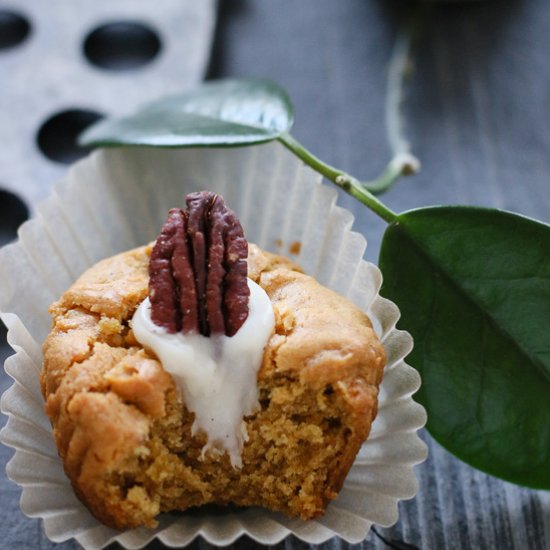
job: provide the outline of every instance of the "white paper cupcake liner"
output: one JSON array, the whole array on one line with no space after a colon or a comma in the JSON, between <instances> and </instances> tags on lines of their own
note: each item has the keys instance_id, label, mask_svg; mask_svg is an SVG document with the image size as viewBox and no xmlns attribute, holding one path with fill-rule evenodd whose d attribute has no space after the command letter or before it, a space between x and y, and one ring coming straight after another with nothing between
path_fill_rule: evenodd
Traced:
<instances>
[{"instance_id":1,"label":"white paper cupcake liner","mask_svg":"<svg viewBox=\"0 0 550 550\"><path fill-rule=\"evenodd\" d=\"M54 195L39 207L37 217L20 228L20 241L0 250L0 315L8 327L8 340L16 353L6 361L5 370L15 381L2 397L1 410L10 417L0 440L17 451L7 466L8 476L22 487L21 510L28 516L42 518L47 536L57 543L73 537L85 548L99 549L116 540L125 548L140 548L156 537L169 546L185 546L199 535L215 545L227 545L244 534L263 544L275 544L291 533L308 543L321 543L337 535L351 544L364 540L373 523L388 527L398 520L398 500L412 498L418 489L413 466L426 459L426 447L416 433L426 422L425 410L410 397L420 386L419 375L403 361L412 348L411 336L394 328L400 313L396 306L378 295L382 277L377 267L363 260L366 239L351 230L354 215L336 205L336 190L321 183L321 177L300 162L278 143L249 148L235 149L116 149L97 152L75 165L55 190ZM378 414L369 438L360 451L338 498L330 504L324 516L314 521L291 520L279 514L256 508L217 513L207 509L190 513L162 515L156 530L142 528L120 533L97 522L74 495L53 442L38 382L42 359L41 344L51 327L48 308L86 268L103 258L154 240L170 207L181 204L186 193L207 188L222 194L239 216L248 239L266 249L289 256L323 284L343 294L370 315L384 345L388 360L381 388Z\"/></svg>"}]
</instances>

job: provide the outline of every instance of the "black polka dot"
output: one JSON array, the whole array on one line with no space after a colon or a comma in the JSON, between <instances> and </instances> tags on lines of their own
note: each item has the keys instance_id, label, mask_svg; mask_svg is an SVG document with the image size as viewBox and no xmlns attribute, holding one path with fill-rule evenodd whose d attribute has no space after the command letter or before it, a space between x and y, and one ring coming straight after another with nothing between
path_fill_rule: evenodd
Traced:
<instances>
[{"instance_id":1,"label":"black polka dot","mask_svg":"<svg viewBox=\"0 0 550 550\"><path fill-rule=\"evenodd\" d=\"M44 155L50 159L62 163L69 164L86 155L90 149L78 145L78 137L81 132L96 121L102 118L102 115L94 111L79 109L71 109L55 114L43 123L38 132L37 139L38 146Z\"/></svg>"},{"instance_id":2,"label":"black polka dot","mask_svg":"<svg viewBox=\"0 0 550 550\"><path fill-rule=\"evenodd\" d=\"M13 351L7 342L7 330L5 326L1 320L0 322L0 367L4 364L5 360L14 353ZM6 376L0 378L0 392L4 391L10 386L11 379Z\"/></svg>"},{"instance_id":3,"label":"black polka dot","mask_svg":"<svg viewBox=\"0 0 550 550\"><path fill-rule=\"evenodd\" d=\"M84 44L84 52L89 61L101 68L111 70L119 70L134 69L144 65L156 57L161 48L161 42L157 32L142 23L129 21L122 21L109 23L95 28L86 38Z\"/></svg>"},{"instance_id":4,"label":"black polka dot","mask_svg":"<svg viewBox=\"0 0 550 550\"><path fill-rule=\"evenodd\" d=\"M10 11L2 10L0 8L0 50L10 48L16 46L24 41L30 33L31 27L29 21L22 14Z\"/></svg>"},{"instance_id":5,"label":"black polka dot","mask_svg":"<svg viewBox=\"0 0 550 550\"><path fill-rule=\"evenodd\" d=\"M27 206L18 196L6 190L0 189L0 247L14 240L17 235L17 230L22 223L28 219L29 213Z\"/></svg>"}]
</instances>

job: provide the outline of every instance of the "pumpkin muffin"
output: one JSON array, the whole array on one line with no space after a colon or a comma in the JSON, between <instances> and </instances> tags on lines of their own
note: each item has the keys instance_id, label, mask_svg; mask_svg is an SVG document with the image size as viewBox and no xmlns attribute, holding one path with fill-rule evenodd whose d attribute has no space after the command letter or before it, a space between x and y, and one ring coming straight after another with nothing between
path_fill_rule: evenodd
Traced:
<instances>
[{"instance_id":1,"label":"pumpkin muffin","mask_svg":"<svg viewBox=\"0 0 550 550\"><path fill-rule=\"evenodd\" d=\"M141 526L155 527L157 514L209 504L245 506L260 506L305 520L321 516L329 502L336 497L376 415L378 390L385 362L385 354L367 316L349 300L324 287L285 258L265 252L253 244L248 245L247 274L268 296L274 312L274 329L265 346L257 377L258 407L244 419L246 435L241 454L242 465L235 467L227 452L204 453L209 438L205 432L193 430L194 414L187 407L181 391L152 350L144 348L136 339L131 322L137 307L150 295L150 259L155 247L150 244L99 262L80 277L50 309L54 325L45 342L41 385L54 436L67 475L78 497L100 521L119 530Z\"/></svg>"}]
</instances>

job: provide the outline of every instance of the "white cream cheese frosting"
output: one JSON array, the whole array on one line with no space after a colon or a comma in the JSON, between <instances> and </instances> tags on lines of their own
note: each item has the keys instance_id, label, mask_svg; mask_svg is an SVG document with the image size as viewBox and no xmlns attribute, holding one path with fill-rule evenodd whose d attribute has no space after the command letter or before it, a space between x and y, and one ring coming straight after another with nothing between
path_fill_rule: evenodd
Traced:
<instances>
[{"instance_id":1,"label":"white cream cheese frosting","mask_svg":"<svg viewBox=\"0 0 550 550\"><path fill-rule=\"evenodd\" d=\"M242 467L242 447L248 438L244 418L259 409L257 381L257 373L262 363L263 351L274 329L274 313L268 296L260 286L248 279L250 291L249 313L245 322L234 336L217 335L206 337L200 334L169 333L151 320L151 307L149 299L144 300L138 308L132 320L132 326L136 339L145 347L154 352L167 372L171 374L181 392L182 397L188 409L196 415L192 428L192 435L202 430L206 433L208 441L203 450L203 457L206 452L220 453L227 452L234 467Z\"/></svg>"}]
</instances>

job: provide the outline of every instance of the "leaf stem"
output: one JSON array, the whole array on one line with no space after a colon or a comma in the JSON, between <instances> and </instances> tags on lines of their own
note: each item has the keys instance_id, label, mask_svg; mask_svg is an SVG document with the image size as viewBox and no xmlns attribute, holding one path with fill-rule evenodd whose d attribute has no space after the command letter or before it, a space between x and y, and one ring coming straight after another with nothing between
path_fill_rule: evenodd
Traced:
<instances>
[{"instance_id":1,"label":"leaf stem","mask_svg":"<svg viewBox=\"0 0 550 550\"><path fill-rule=\"evenodd\" d=\"M420 169L420 161L410 153L410 144L405 135L405 121L402 110L405 92L405 86L412 73L412 54L413 45L419 35L425 16L425 9L421 5L413 14L403 29L398 34L394 45L389 65L385 109L385 118L387 138L393 154L393 158L388 167L393 163L402 166L401 174L406 175L417 173Z\"/></svg>"},{"instance_id":2,"label":"leaf stem","mask_svg":"<svg viewBox=\"0 0 550 550\"><path fill-rule=\"evenodd\" d=\"M373 195L371 191L367 189L365 185L352 176L325 163L306 149L292 136L288 133L283 133L277 138L281 143L312 168L334 183L339 187L362 203L387 222L390 223L396 220L397 214L390 209ZM379 180L385 177L387 180L392 178L397 170L402 170L401 165L396 165L392 168L392 160Z\"/></svg>"},{"instance_id":3,"label":"leaf stem","mask_svg":"<svg viewBox=\"0 0 550 550\"><path fill-rule=\"evenodd\" d=\"M397 38L391 57L388 75L388 84L385 109L386 128L389 143L392 150L392 158L380 175L374 180L362 182L350 175L325 163L308 151L288 132L281 134L277 139L307 164L364 204L388 223L395 222L397 215L373 195L389 190L401 176L415 174L420 170L420 162L410 151L410 145L404 134L405 125L401 110L406 82L411 72L411 51L415 40L420 31L425 18L425 8L418 8Z\"/></svg>"}]
</instances>

